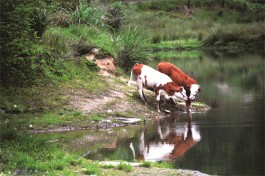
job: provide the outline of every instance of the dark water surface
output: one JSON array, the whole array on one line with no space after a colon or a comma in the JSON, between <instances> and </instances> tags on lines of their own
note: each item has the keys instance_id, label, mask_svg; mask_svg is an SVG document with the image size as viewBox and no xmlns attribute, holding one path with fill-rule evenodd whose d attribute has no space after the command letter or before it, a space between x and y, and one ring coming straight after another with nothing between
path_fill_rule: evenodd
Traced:
<instances>
[{"instance_id":1,"label":"dark water surface","mask_svg":"<svg viewBox=\"0 0 265 176\"><path fill-rule=\"evenodd\" d=\"M177 168L197 170L208 174L229 175L264 175L264 113L265 105L264 100L265 61L263 56L254 52L250 53L226 53L224 52L212 53L197 52L194 57L185 53L177 52L173 53L173 57L167 57L167 53L160 55L152 62L151 66L155 67L159 61L168 61L176 65L189 75L193 75L202 87L202 91L199 97L198 101L206 103L213 108L206 113L193 113L189 115L184 113L175 113L168 115L163 119L157 119L150 121L145 125L130 126L125 128L118 128L87 135L81 139L73 141L68 144L69 150L79 153L85 157L90 159L105 160L123 160L132 161L136 160L157 161L165 160L173 164Z\"/></svg>"}]
</instances>

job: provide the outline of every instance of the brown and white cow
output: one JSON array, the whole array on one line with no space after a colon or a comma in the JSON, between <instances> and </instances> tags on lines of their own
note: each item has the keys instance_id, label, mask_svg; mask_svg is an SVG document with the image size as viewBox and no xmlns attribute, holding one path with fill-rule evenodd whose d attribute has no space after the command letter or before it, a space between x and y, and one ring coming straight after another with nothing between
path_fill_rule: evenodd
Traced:
<instances>
[{"instance_id":1,"label":"brown and white cow","mask_svg":"<svg viewBox=\"0 0 265 176\"><path fill-rule=\"evenodd\" d=\"M162 73L163 73L169 76L174 82L175 83L180 86L183 86L186 91L188 98L188 99L186 102L187 111L190 112L190 106L192 101L194 101L201 90L200 85L192 78L179 69L179 68L172 64L167 62L160 62L158 65L157 69Z\"/></svg>"},{"instance_id":2,"label":"brown and white cow","mask_svg":"<svg viewBox=\"0 0 265 176\"><path fill-rule=\"evenodd\" d=\"M131 76L129 81L128 84L130 86L132 81L136 80L138 92L142 101L147 105L147 101L145 96L143 92L143 87L144 87L155 92L156 94L157 106L158 112L161 112L160 102L161 98L169 99L172 98L174 102L181 100L186 101L188 98L185 89L181 86L176 85L169 76L166 75L148 66L141 64L135 64L132 69L131 72Z\"/></svg>"}]
</instances>

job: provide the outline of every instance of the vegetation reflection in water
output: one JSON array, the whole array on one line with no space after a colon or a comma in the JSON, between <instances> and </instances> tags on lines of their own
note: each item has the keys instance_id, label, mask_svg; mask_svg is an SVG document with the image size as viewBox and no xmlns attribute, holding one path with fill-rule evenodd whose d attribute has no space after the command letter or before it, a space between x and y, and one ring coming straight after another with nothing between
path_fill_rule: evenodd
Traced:
<instances>
[{"instance_id":1,"label":"vegetation reflection in water","mask_svg":"<svg viewBox=\"0 0 265 176\"><path fill-rule=\"evenodd\" d=\"M103 160L119 160L136 161L134 160L143 161L168 161L179 158L191 148L197 144L201 139L199 128L195 122L192 122L192 118L191 114L187 115L183 113L181 120L178 114L174 113L165 117L166 118L150 121L145 125L126 127L128 128L121 128L108 130L93 134L86 135L81 139L72 141L68 149L78 152L88 159Z\"/></svg>"}]
</instances>

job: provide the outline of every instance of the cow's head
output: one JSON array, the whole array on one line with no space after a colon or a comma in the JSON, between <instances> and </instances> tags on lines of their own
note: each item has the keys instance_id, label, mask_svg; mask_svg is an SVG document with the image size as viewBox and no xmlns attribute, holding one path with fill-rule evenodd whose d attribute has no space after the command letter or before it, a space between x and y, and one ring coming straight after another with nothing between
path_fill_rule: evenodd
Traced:
<instances>
[{"instance_id":1,"label":"cow's head","mask_svg":"<svg viewBox=\"0 0 265 176\"><path fill-rule=\"evenodd\" d=\"M201 89L199 84L191 84L190 90L190 94L188 98L193 101L196 99L198 94L200 93Z\"/></svg>"},{"instance_id":2,"label":"cow's head","mask_svg":"<svg viewBox=\"0 0 265 176\"><path fill-rule=\"evenodd\" d=\"M188 100L188 98L186 94L186 89L185 91L184 87L180 86L178 91L176 91L172 97L173 100L176 101L184 101Z\"/></svg>"},{"instance_id":3,"label":"cow's head","mask_svg":"<svg viewBox=\"0 0 265 176\"><path fill-rule=\"evenodd\" d=\"M169 87L169 92L171 92L171 97L175 102L175 100L177 101L181 101L185 100L184 101L188 100L187 94L186 93L186 89L185 91L184 87L176 85L176 84L172 82L168 82L170 83L167 83L168 89Z\"/></svg>"},{"instance_id":4,"label":"cow's head","mask_svg":"<svg viewBox=\"0 0 265 176\"><path fill-rule=\"evenodd\" d=\"M175 101L184 101L188 100L188 95L187 97L186 90L185 91L184 87L176 85L176 84L172 82L168 82L168 83L162 86L161 85L155 89L160 90L162 89L164 92L166 99L171 98Z\"/></svg>"}]
</instances>

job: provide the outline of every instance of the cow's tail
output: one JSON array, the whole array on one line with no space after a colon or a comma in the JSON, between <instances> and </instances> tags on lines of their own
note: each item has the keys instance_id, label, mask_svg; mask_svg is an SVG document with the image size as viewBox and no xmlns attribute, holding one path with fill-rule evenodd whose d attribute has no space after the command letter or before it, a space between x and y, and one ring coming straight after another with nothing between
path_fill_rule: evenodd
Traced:
<instances>
[{"instance_id":1,"label":"cow's tail","mask_svg":"<svg viewBox=\"0 0 265 176\"><path fill-rule=\"evenodd\" d=\"M131 70L130 80L128 82L128 86L131 87L131 84L135 82L136 81L136 77L133 72L133 70Z\"/></svg>"}]
</instances>

